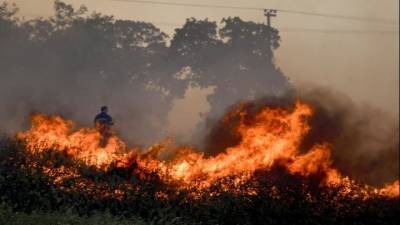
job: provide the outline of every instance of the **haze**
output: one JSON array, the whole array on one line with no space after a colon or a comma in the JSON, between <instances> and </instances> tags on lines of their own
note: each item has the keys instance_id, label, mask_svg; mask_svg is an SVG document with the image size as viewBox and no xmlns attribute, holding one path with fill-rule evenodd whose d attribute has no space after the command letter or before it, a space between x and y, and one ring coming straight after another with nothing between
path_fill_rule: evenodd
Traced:
<instances>
[{"instance_id":1,"label":"haze","mask_svg":"<svg viewBox=\"0 0 400 225\"><path fill-rule=\"evenodd\" d=\"M276 52L276 63L294 84L310 83L327 87L345 93L357 102L373 105L393 115L398 115L399 89L399 45L398 38L399 2L395 0L337 0L333 1L303 0L299 1L279 0L264 1L256 0L205 0L199 1L189 0L175 2L253 7L274 8L328 14L346 15L355 17L382 18L393 23L380 23L332 18L327 18L279 12L277 17L272 19L272 25L280 30L282 39L281 46ZM64 0L77 7L83 4L92 10L120 18L152 22L172 37L174 28L183 24L186 18L193 17L200 19L208 18L219 22L223 17L234 16L240 16L243 20L266 21L263 13L258 11L223 9L216 9L144 4L124 1L100 0ZM212 90L198 90L190 89L186 95L186 99L177 99L169 116L170 122L175 124L174 131L180 133L193 129L199 112L206 112L208 106L204 96ZM13 0L20 8L20 14L28 18L42 16L46 17L53 13L53 0ZM323 32L319 30L328 30L331 32ZM179 120L181 125L176 125Z\"/></svg>"}]
</instances>

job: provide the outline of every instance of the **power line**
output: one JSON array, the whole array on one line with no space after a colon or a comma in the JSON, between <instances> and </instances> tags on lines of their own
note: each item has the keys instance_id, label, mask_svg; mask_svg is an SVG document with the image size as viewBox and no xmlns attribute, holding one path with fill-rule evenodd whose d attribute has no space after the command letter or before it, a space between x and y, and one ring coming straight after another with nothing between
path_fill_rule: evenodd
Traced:
<instances>
[{"instance_id":1,"label":"power line","mask_svg":"<svg viewBox=\"0 0 400 225\"><path fill-rule=\"evenodd\" d=\"M388 23L395 24L395 21L393 21L389 19L380 18L360 17L344 15L334 14L326 14L310 12L301 11L287 10L282 9L278 9L279 12L288 13L305 15L321 17L332 18L340 19L353 20L365 22L372 22L383 23L387 24Z\"/></svg>"},{"instance_id":2,"label":"power line","mask_svg":"<svg viewBox=\"0 0 400 225\"><path fill-rule=\"evenodd\" d=\"M310 33L316 33L337 34L358 34L385 35L399 35L399 30L377 30L379 29L371 30L365 30L333 29L323 29L305 28L283 27L277 27L278 31L283 33L288 32ZM173 23L157 21L145 21L160 26L162 26L180 28L185 24L183 23Z\"/></svg>"},{"instance_id":3,"label":"power line","mask_svg":"<svg viewBox=\"0 0 400 225\"><path fill-rule=\"evenodd\" d=\"M190 3L170 2L153 1L135 0L111 0L114 1L128 2L135 3L150 4L159 5L178 6L192 7L203 8L216 8L227 9L246 10L261 11L265 9L261 8L253 7L248 7L228 6L218 5L200 4Z\"/></svg>"},{"instance_id":4,"label":"power line","mask_svg":"<svg viewBox=\"0 0 400 225\"><path fill-rule=\"evenodd\" d=\"M376 35L384 34L388 35L393 34L399 34L399 30L337 30L331 29L333 30L327 29L321 29L303 28L278 28L279 32L297 32L310 33L314 33L339 34L378 34Z\"/></svg>"},{"instance_id":5,"label":"power line","mask_svg":"<svg viewBox=\"0 0 400 225\"><path fill-rule=\"evenodd\" d=\"M340 19L351 20L363 22L370 22L387 24L396 25L396 21L393 21L389 19L380 18L360 17L346 15L332 14L327 14L311 12L291 10L281 9L273 9L279 12L293 14L313 16L329 18ZM264 11L264 8L252 7L228 6L221 5L199 4L186 3L174 2L167 2L148 0L111 0L113 1L117 1L134 3L145 4L161 5L174 6L195 7L200 8L211 8L228 9L243 10Z\"/></svg>"},{"instance_id":6,"label":"power line","mask_svg":"<svg viewBox=\"0 0 400 225\"><path fill-rule=\"evenodd\" d=\"M284 27L277 27L278 31L281 32L288 32L319 33L328 33L349 34L378 34L376 35L383 34L399 34L399 30L386 30L380 29L382 30L376 29L366 30L361 30L339 29L328 29L308 28L304 28ZM171 22L159 21L146 21L144 22L152 23L156 25L172 27L177 27L181 28L184 24L184 23Z\"/></svg>"},{"instance_id":7,"label":"power line","mask_svg":"<svg viewBox=\"0 0 400 225\"><path fill-rule=\"evenodd\" d=\"M331 34L329 33L346 34L378 34L376 35L383 34L395 34L399 35L399 30L347 30L341 29L343 30L336 29L338 30L328 29L322 29L304 28L300 28L282 27L280 28L278 27L279 32L290 32L311 33L326 33ZM184 23L173 22L159 21L142 21L148 23L152 23L157 26L168 27L178 28L183 27ZM48 16L49 17L51 15L46 15L46 16L37 14L25 13L21 16L41 17L45 17Z\"/></svg>"},{"instance_id":8,"label":"power line","mask_svg":"<svg viewBox=\"0 0 400 225\"><path fill-rule=\"evenodd\" d=\"M381 35L399 34L399 30L379 30L377 29L365 30L333 29L323 29L305 28L283 27L277 27L278 31L281 32L292 32L313 33L324 33L331 34L329 33L344 34L376 34L378 35L383 34ZM183 26L185 24L183 23L164 22L158 21L145 21L147 22L162 26L175 27L179 28Z\"/></svg>"},{"instance_id":9,"label":"power line","mask_svg":"<svg viewBox=\"0 0 400 225\"><path fill-rule=\"evenodd\" d=\"M228 6L222 5L200 4L191 3L173 2L168 2L149 0L111 0L113 1L117 1L134 3L145 4L161 5L172 6L182 6L186 7L207 8L227 9L244 10L262 11L266 8L254 7ZM370 22L387 24L391 24L393 25L398 23L389 19L382 18L360 17L347 15L333 14L327 14L311 12L291 10L281 9L273 9L279 12L295 14L320 17L340 19L348 20L352 20L362 22Z\"/></svg>"}]
</instances>

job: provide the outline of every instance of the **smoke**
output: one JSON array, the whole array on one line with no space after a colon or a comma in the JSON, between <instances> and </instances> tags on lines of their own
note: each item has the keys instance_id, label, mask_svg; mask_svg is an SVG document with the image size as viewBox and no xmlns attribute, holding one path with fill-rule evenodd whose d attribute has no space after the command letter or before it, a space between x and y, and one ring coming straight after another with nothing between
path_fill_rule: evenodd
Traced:
<instances>
[{"instance_id":1,"label":"smoke","mask_svg":"<svg viewBox=\"0 0 400 225\"><path fill-rule=\"evenodd\" d=\"M200 88L216 87L207 99L211 109L207 117L203 117L206 130L198 129L193 142L205 141L199 145L210 156L240 142L241 137L234 131L238 118L232 117L227 120L214 120L227 106L240 99L253 99L258 96L279 94L290 86L288 79L274 64L272 48L278 48L280 39L278 31L257 23L243 21L239 18L224 19L224 26L218 30L216 23L204 20L189 19L183 27L176 32L169 47L166 35L152 24L134 21L115 20L111 17L94 14L86 17L84 8L76 10L58 1L58 10L52 20L40 20L19 22L0 14L0 107L0 131L13 133L27 127L29 114L36 111L48 114L57 114L75 121L81 126L92 126L93 119L101 105L108 105L119 135L131 144L148 145L163 138L168 132L168 115L175 99L181 99L190 83ZM371 107L357 105L344 95L321 88L298 87L295 91L277 97L260 98L245 105L249 113L256 112L266 105L290 107L297 98L310 103L316 112L310 121L312 129L302 143L302 149L307 149L312 143L325 142L332 144L334 163L343 173L372 184L380 184L398 177L398 137L399 129L394 120L384 113ZM184 68L190 68L184 76L178 74ZM8 9L1 5L0 11L4 13Z\"/></svg>"},{"instance_id":2,"label":"smoke","mask_svg":"<svg viewBox=\"0 0 400 225\"><path fill-rule=\"evenodd\" d=\"M381 185L399 179L399 130L398 121L387 113L367 105L357 104L351 101L351 99L343 94L321 87L300 86L281 96L263 97L253 101L239 103L231 107L227 112L231 112L239 108L245 111L250 118L265 107L282 107L289 108L293 106L296 100L304 101L312 106L314 113L309 122L311 129L304 138L300 146L300 151L305 151L311 148L315 143L328 143L332 148L333 165L342 173L358 181L374 185ZM207 155L215 155L229 147L237 144L241 141L241 137L236 128L240 119L236 113L232 117L229 113L210 125L204 139L204 148Z\"/></svg>"},{"instance_id":3,"label":"smoke","mask_svg":"<svg viewBox=\"0 0 400 225\"><path fill-rule=\"evenodd\" d=\"M87 15L85 7L75 9L68 5L56 0L55 5L55 16L48 19L22 20L14 16L17 9L13 6L6 3L0 3L0 105L0 131L12 134L19 130L27 128L30 113L39 112L50 114L57 114L78 122L78 126L93 126L93 120L102 105L107 105L115 121L117 132L132 144L149 144L164 136L163 129L167 121L166 115L171 107L171 100L179 96L185 87L184 83L177 85L167 93L161 86L169 82L180 83L172 79L161 84L158 79L172 77L173 69L167 69L163 63L157 63L166 50L166 35L150 23L116 20L111 17L97 14Z\"/></svg>"},{"instance_id":4,"label":"smoke","mask_svg":"<svg viewBox=\"0 0 400 225\"><path fill-rule=\"evenodd\" d=\"M133 84L118 84L111 79L105 80L93 77L93 73L87 73L83 72L75 75L70 75L75 81L66 81L61 77L67 73L61 68L50 64L43 67L55 67L51 69L52 73L46 73L40 74L28 71L19 73L12 73L13 79L8 81L7 74L2 74L1 81L0 101L2 109L0 112L1 130L11 133L26 128L28 125L29 114L33 112L40 112L48 114L57 114L76 121L79 126L92 126L93 117L99 112L101 105L108 105L110 109L110 113L113 117L117 126L118 132L123 135L125 139L142 144L150 143L162 135L156 131L161 131L164 123L162 113L168 111L169 103L166 99L162 99L161 95L156 91L150 90L146 90ZM20 61L21 66L27 62ZM56 55L47 57L56 57Z\"/></svg>"},{"instance_id":5,"label":"smoke","mask_svg":"<svg viewBox=\"0 0 400 225\"><path fill-rule=\"evenodd\" d=\"M0 5L0 96L0 106L5 109L0 112L1 131L12 133L27 127L27 119L30 113L37 112L56 114L77 121L79 126L92 126L93 118L103 104L109 106L109 111L115 120L116 128L120 135L132 145L148 145L161 139L168 133L168 122L168 116L176 99L181 99L190 86L206 89L215 87L214 92L207 97L207 101L210 105L209 115L219 115L225 108L241 98L263 94L272 94L280 91L288 85L288 80L273 63L273 49L279 46L279 35L277 30L251 21L244 21L237 17L224 19L222 28L218 28L217 23L205 20L188 19L182 28L177 29L168 46L168 36L151 23L126 20L116 20L111 16L102 15L94 12L90 14L85 6L76 9L69 5L57 0L54 4L54 16L47 19L37 19L26 21L15 16L16 8L5 3Z\"/></svg>"}]
</instances>

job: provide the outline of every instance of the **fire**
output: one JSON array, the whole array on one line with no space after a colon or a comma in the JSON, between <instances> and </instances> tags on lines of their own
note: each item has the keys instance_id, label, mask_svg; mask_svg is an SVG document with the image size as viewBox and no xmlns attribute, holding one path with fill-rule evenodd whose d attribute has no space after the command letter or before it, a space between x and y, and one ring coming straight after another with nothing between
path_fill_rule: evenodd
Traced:
<instances>
[{"instance_id":1,"label":"fire","mask_svg":"<svg viewBox=\"0 0 400 225\"><path fill-rule=\"evenodd\" d=\"M391 184L387 184L386 186L381 189L378 190L379 194L386 196L393 197L398 197L400 194L400 190L399 181L395 181L395 182Z\"/></svg>"},{"instance_id":2,"label":"fire","mask_svg":"<svg viewBox=\"0 0 400 225\"><path fill-rule=\"evenodd\" d=\"M304 137L311 128L307 120L312 116L313 111L311 106L298 100L292 108L274 107L265 107L254 115L243 110L244 105L227 114L224 121L229 122L229 118L234 116L239 118L238 126L234 127L241 137L240 143L226 149L221 153L208 158L198 151L189 147L180 147L176 149L176 156L171 160L161 160L156 156L165 149L163 144L154 146L141 154L139 149L131 149L113 133L104 149L99 147L100 135L95 128L75 129L74 123L57 116L49 116L38 114L32 116L32 127L28 130L17 134L18 139L26 141L26 148L30 154L36 154L50 149L64 153L73 159L105 171L113 165L123 168L127 168L134 163L143 171L157 174L166 183L172 183L179 184L179 188L193 188L200 191L209 189L216 181L229 177L234 177L234 185L239 185L247 182L258 169L267 171L278 164L284 167L291 174L307 177L318 174L323 177L321 185L328 186L343 185L349 190L345 193L350 193L354 183L351 179L342 175L332 166L331 153L331 146L327 143L316 143L312 148L305 152L300 152L299 147ZM360 191L367 196L374 194L391 197L399 197L399 182L397 181L383 188L370 191L371 187L367 186ZM61 176L57 177L57 172L47 171L51 176L56 177L55 181L60 182ZM68 176L79 176L76 171L71 171ZM162 192L159 196L166 196ZM249 194L254 193L250 189ZM64 173L69 173L62 169Z\"/></svg>"},{"instance_id":3,"label":"fire","mask_svg":"<svg viewBox=\"0 0 400 225\"><path fill-rule=\"evenodd\" d=\"M90 166L95 166L99 168L104 167L106 168L113 163L117 163L121 164L125 163L128 158L133 156L137 151L130 151L124 142L114 135L109 139L108 144L105 148L99 148L100 134L95 128L85 128L74 131L74 122L67 120L65 120L58 116L48 116L41 114L36 114L31 117L32 128L29 131L17 133L18 138L25 141L27 149L32 153L39 153L45 150L54 149L54 150L64 152L76 160L79 160Z\"/></svg>"},{"instance_id":4,"label":"fire","mask_svg":"<svg viewBox=\"0 0 400 225\"><path fill-rule=\"evenodd\" d=\"M305 117L311 116L311 108L303 103L298 102L292 112L281 109L264 109L250 121L246 121L247 115L239 110L240 121L238 130L242 137L242 141L236 146L226 149L226 152L210 158L204 158L203 155L196 153L189 153L177 158L174 162L166 166L170 176L174 179L181 180L185 185L190 185L202 177L201 183L195 183L199 187L205 188L210 186L216 180L228 176L242 176L242 179L247 179L256 169L267 169L272 167L277 160L283 160L288 161L287 166L295 172L306 174L313 172L311 168L303 165L309 162L299 163L299 160L302 161L318 160L312 163L320 164L329 163L317 158L299 156L298 149L301 139L306 133L310 129L306 122Z\"/></svg>"}]
</instances>

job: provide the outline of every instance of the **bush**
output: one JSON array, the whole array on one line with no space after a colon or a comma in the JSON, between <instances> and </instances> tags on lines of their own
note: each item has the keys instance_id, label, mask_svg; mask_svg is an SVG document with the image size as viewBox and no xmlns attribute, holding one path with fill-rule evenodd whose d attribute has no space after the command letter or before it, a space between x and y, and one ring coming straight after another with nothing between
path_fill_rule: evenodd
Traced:
<instances>
[{"instance_id":1,"label":"bush","mask_svg":"<svg viewBox=\"0 0 400 225\"><path fill-rule=\"evenodd\" d=\"M3 202L0 211L0 224L142 224L291 224L397 224L400 213L398 199L389 199L377 196L366 200L361 197L348 197L340 194L341 188L321 188L319 177L307 178L290 174L283 168L276 167L268 171L257 171L249 181L241 186L238 193L221 191L235 182L229 177L214 183L210 188L193 198L197 190L182 190L160 181L156 174L147 174L145 179L131 175L134 168L122 169L118 168L103 172L74 161L66 156L51 150L35 155L30 155L25 153L23 144L10 140L0 143L0 202ZM60 167L76 170L79 176L75 178L69 178L60 183L55 184L53 178L42 171L44 166L56 172ZM157 198L157 193L165 193L169 198ZM247 194L249 189L255 190L257 194ZM121 194L117 194L115 190L119 190Z\"/></svg>"}]
</instances>

